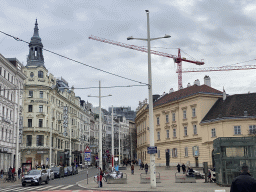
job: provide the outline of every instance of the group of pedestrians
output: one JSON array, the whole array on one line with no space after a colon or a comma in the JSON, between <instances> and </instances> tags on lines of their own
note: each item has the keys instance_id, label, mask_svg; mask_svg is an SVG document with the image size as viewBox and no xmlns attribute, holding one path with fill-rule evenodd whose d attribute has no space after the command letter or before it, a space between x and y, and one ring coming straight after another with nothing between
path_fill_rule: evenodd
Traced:
<instances>
[{"instance_id":1,"label":"group of pedestrians","mask_svg":"<svg viewBox=\"0 0 256 192\"><path fill-rule=\"evenodd\" d=\"M184 175L186 172L186 167L184 163L181 165L178 163L177 167L178 173L180 173L180 169L181 167Z\"/></svg>"},{"instance_id":2,"label":"group of pedestrians","mask_svg":"<svg viewBox=\"0 0 256 192\"><path fill-rule=\"evenodd\" d=\"M144 166L143 162L141 162L140 167L141 168L138 170L143 170L144 168L146 175L148 172L148 166L147 162ZM134 164L132 164L131 167L131 174L134 175Z\"/></svg>"}]
</instances>

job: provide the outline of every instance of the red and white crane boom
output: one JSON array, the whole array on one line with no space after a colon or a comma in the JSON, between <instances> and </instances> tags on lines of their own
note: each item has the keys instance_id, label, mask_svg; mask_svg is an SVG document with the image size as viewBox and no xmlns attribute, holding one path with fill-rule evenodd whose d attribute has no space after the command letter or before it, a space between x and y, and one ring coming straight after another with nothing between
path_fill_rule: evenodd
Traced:
<instances>
[{"instance_id":1,"label":"red and white crane boom","mask_svg":"<svg viewBox=\"0 0 256 192\"><path fill-rule=\"evenodd\" d=\"M186 58L182 58L181 56L180 49L178 49L178 56L166 53L153 50L151 50L151 54L170 58L174 59L174 62L177 63L178 83L178 88L180 89L182 86L182 61L193 63L197 65L204 65L204 62L200 61L187 60ZM102 38L94 36L89 36L89 40L90 39L114 45L139 51L147 53L147 49L146 48L134 45L127 44L115 41Z\"/></svg>"}]
</instances>

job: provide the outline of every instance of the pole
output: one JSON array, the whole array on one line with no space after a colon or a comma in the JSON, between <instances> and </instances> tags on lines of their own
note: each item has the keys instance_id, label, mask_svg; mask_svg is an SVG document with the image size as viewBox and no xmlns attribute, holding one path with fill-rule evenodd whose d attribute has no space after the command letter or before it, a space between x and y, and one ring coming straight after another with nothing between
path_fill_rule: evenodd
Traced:
<instances>
[{"instance_id":1,"label":"pole","mask_svg":"<svg viewBox=\"0 0 256 192\"><path fill-rule=\"evenodd\" d=\"M52 158L52 127L49 129L51 129L50 132L50 145L49 158L49 168L51 168Z\"/></svg>"},{"instance_id":2,"label":"pole","mask_svg":"<svg viewBox=\"0 0 256 192\"><path fill-rule=\"evenodd\" d=\"M133 160L132 153L132 129L130 127L130 138L131 150L130 148L131 152L130 154L131 162Z\"/></svg>"},{"instance_id":3,"label":"pole","mask_svg":"<svg viewBox=\"0 0 256 192\"><path fill-rule=\"evenodd\" d=\"M111 160L112 164L112 172L114 168L114 133L113 118L113 104L112 106L112 151L111 149L112 153L112 160L111 158L112 162Z\"/></svg>"},{"instance_id":4,"label":"pole","mask_svg":"<svg viewBox=\"0 0 256 192\"><path fill-rule=\"evenodd\" d=\"M88 183L88 159L87 161L87 185Z\"/></svg>"},{"instance_id":5,"label":"pole","mask_svg":"<svg viewBox=\"0 0 256 192\"><path fill-rule=\"evenodd\" d=\"M16 152L15 165L16 169L15 167L17 173L18 173L19 159L19 154L18 156L19 150L19 122L20 116L19 118L20 110L20 89L17 90L18 94L18 108L17 106L18 113L16 113L17 115L16 134ZM17 179L18 181L18 174L16 174ZM16 95L17 97L17 94Z\"/></svg>"},{"instance_id":6,"label":"pole","mask_svg":"<svg viewBox=\"0 0 256 192\"><path fill-rule=\"evenodd\" d=\"M149 16L149 12L150 11L146 10L147 18L147 34L148 52L148 80L149 98L149 120L150 138L150 146L154 146L154 132L153 115L153 107L152 88L152 80L151 65L151 61L150 42L150 35ZM151 188L156 188L156 179L155 160L155 154L150 154L150 172Z\"/></svg>"},{"instance_id":7,"label":"pole","mask_svg":"<svg viewBox=\"0 0 256 192\"><path fill-rule=\"evenodd\" d=\"M102 129L101 114L101 81L99 81L99 166L102 170Z\"/></svg>"},{"instance_id":8,"label":"pole","mask_svg":"<svg viewBox=\"0 0 256 192\"><path fill-rule=\"evenodd\" d=\"M120 126L121 128L120 124L120 120L119 122L119 167L121 164L120 163L121 159L120 161L121 158L120 153L121 155L120 150Z\"/></svg>"},{"instance_id":9,"label":"pole","mask_svg":"<svg viewBox=\"0 0 256 192\"><path fill-rule=\"evenodd\" d=\"M71 166L71 159L72 155L71 148L71 126L70 129L70 146L69 159L69 163L70 165L68 166Z\"/></svg>"}]
</instances>

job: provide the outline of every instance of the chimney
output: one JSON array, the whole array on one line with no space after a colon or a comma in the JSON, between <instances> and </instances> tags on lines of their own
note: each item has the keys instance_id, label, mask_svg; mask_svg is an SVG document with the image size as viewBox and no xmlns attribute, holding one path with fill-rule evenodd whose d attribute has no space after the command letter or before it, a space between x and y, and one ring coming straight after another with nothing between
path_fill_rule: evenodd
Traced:
<instances>
[{"instance_id":1,"label":"chimney","mask_svg":"<svg viewBox=\"0 0 256 192\"><path fill-rule=\"evenodd\" d=\"M200 86L200 81L198 79L194 81L194 85Z\"/></svg>"},{"instance_id":2,"label":"chimney","mask_svg":"<svg viewBox=\"0 0 256 192\"><path fill-rule=\"evenodd\" d=\"M204 78L204 84L210 87L211 87L211 81L210 77L206 75Z\"/></svg>"},{"instance_id":3,"label":"chimney","mask_svg":"<svg viewBox=\"0 0 256 192\"><path fill-rule=\"evenodd\" d=\"M175 92L174 91L172 87L169 91L169 93Z\"/></svg>"},{"instance_id":4,"label":"chimney","mask_svg":"<svg viewBox=\"0 0 256 192\"><path fill-rule=\"evenodd\" d=\"M189 83L188 82L187 87L190 87L192 85Z\"/></svg>"},{"instance_id":5,"label":"chimney","mask_svg":"<svg viewBox=\"0 0 256 192\"><path fill-rule=\"evenodd\" d=\"M226 99L226 93L224 89L224 86L223 89L223 101L227 100Z\"/></svg>"}]
</instances>

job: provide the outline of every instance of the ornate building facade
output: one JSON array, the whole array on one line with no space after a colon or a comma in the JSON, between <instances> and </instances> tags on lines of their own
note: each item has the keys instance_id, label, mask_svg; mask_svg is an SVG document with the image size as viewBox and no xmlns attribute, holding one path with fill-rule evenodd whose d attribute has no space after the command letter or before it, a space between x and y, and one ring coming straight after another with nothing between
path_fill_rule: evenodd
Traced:
<instances>
[{"instance_id":1,"label":"ornate building facade","mask_svg":"<svg viewBox=\"0 0 256 192\"><path fill-rule=\"evenodd\" d=\"M0 170L7 171L10 166L13 167L15 166L15 158L17 158L16 149L16 139L19 135L18 128L21 133L22 129L22 107L23 83L26 76L22 72L23 65L15 58L6 58L0 54ZM19 159L19 153L18 155L18 161Z\"/></svg>"},{"instance_id":2,"label":"ornate building facade","mask_svg":"<svg viewBox=\"0 0 256 192\"><path fill-rule=\"evenodd\" d=\"M61 78L56 78L51 74L49 74L44 64L43 49L43 45L39 36L38 29L38 25L36 21L33 35L29 45L29 54L27 60L27 64L23 71L28 77L25 82L24 91L24 100L23 104L24 108L23 135L23 144L21 149L22 155L22 163L30 162L33 167L37 165L49 165L51 161L51 165L70 165L70 163L82 163L83 151L88 143L88 135L87 135L90 125L89 121L90 117L86 107L85 102L75 95L74 91L74 87L69 88L68 82Z\"/></svg>"}]
</instances>

